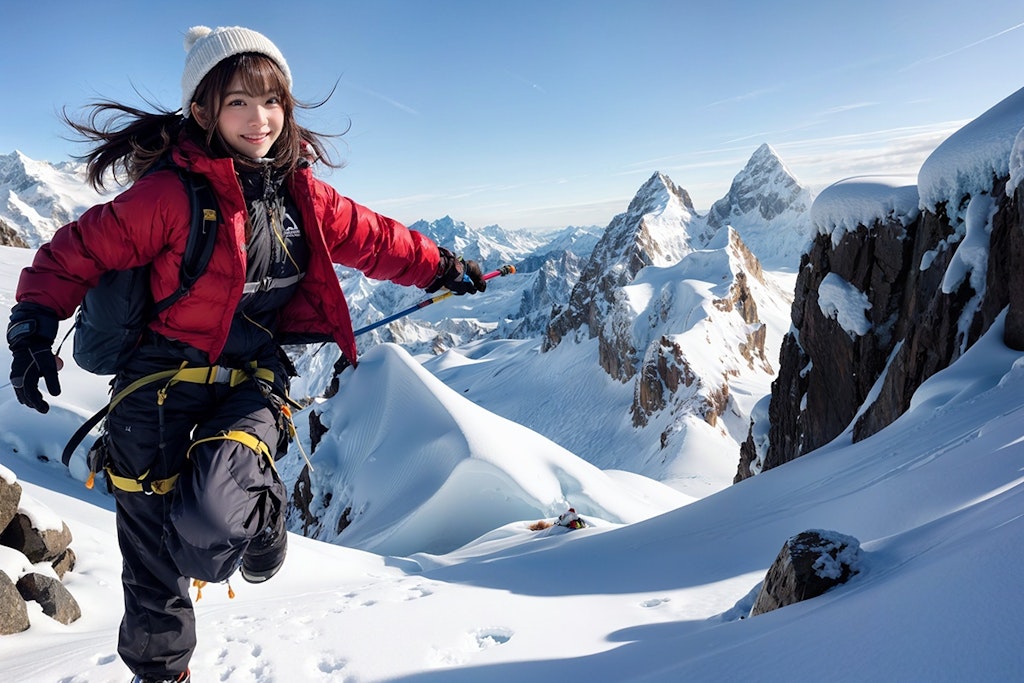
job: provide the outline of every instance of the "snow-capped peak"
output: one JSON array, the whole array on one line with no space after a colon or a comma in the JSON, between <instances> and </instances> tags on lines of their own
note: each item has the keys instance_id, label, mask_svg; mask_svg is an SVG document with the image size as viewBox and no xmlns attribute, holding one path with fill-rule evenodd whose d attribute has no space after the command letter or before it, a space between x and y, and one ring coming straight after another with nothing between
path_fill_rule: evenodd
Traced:
<instances>
[{"instance_id":1,"label":"snow-capped peak","mask_svg":"<svg viewBox=\"0 0 1024 683\"><path fill-rule=\"evenodd\" d=\"M728 224L739 231L748 246L768 268L797 267L800 255L811 238L811 227L808 217L813 198L811 191L802 185L789 170L769 144L762 144L752 155L743 170L735 176L727 195L714 204L706 217L709 227L716 230Z\"/></svg>"}]
</instances>

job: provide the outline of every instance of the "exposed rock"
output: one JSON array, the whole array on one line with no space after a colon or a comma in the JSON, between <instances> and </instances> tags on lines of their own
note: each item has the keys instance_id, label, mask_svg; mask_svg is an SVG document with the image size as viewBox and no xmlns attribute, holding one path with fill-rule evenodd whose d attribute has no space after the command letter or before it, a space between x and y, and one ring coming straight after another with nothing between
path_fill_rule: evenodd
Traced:
<instances>
[{"instance_id":1,"label":"exposed rock","mask_svg":"<svg viewBox=\"0 0 1024 683\"><path fill-rule=\"evenodd\" d=\"M77 602L60 580L50 576L34 572L23 575L17 582L17 590L26 601L31 600L41 604L44 614L67 626L81 617L81 610Z\"/></svg>"},{"instance_id":2,"label":"exposed rock","mask_svg":"<svg viewBox=\"0 0 1024 683\"><path fill-rule=\"evenodd\" d=\"M76 561L75 553L68 547L71 541L71 532L63 521L61 531L51 529L39 530L34 527L29 515L19 510L22 500L21 486L0 475L0 521L6 520L0 539L0 544L17 552L14 557L21 555L22 575L12 577L0 570L0 634L16 633L28 629L30 625L24 599L37 600L43 607L44 613L66 624L79 618L81 611L74 599L57 578L30 571L33 563L50 562L58 577L73 569Z\"/></svg>"},{"instance_id":3,"label":"exposed rock","mask_svg":"<svg viewBox=\"0 0 1024 683\"><path fill-rule=\"evenodd\" d=\"M4 571L0 569L0 635L7 635L21 632L27 630L30 626L26 604L14 582Z\"/></svg>"},{"instance_id":4,"label":"exposed rock","mask_svg":"<svg viewBox=\"0 0 1024 683\"><path fill-rule=\"evenodd\" d=\"M1012 202L1006 204L1003 210L994 219L993 253L1005 254L1005 286L1010 294L1005 325L1004 341L1011 349L1024 351L1024 297L1019 294L1024 291L1024 231L1018 226L1024 226L1024 194L1018 190L1015 194Z\"/></svg>"},{"instance_id":5,"label":"exposed rock","mask_svg":"<svg viewBox=\"0 0 1024 683\"><path fill-rule=\"evenodd\" d=\"M57 559L53 561L52 566L58 577L63 578L67 572L73 571L77 562L77 555L69 546Z\"/></svg>"},{"instance_id":6,"label":"exposed rock","mask_svg":"<svg viewBox=\"0 0 1024 683\"><path fill-rule=\"evenodd\" d=\"M746 438L740 447L740 458L737 469L737 473L732 483L737 483L757 473L758 453L753 433L754 423L751 419L751 425Z\"/></svg>"},{"instance_id":7,"label":"exposed rock","mask_svg":"<svg viewBox=\"0 0 1024 683\"><path fill-rule=\"evenodd\" d=\"M70 531L66 524L62 522L62 530L46 529L40 530L33 527L32 522L28 515L18 511L14 518L0 534L0 544L18 549L27 556L31 563L44 562L52 562L60 557L69 546L72 539Z\"/></svg>"},{"instance_id":8,"label":"exposed rock","mask_svg":"<svg viewBox=\"0 0 1024 683\"><path fill-rule=\"evenodd\" d=\"M907 323L900 314L908 281L915 275L910 256L916 223L906 226L894 218L847 231L835 245L831 234L819 234L801 262L791 314L792 330L783 341L779 373L773 384L770 408L770 450L765 460L765 470L787 462L832 440L847 427L870 392ZM864 294L870 306L864 310L863 329L848 331L822 295L825 281Z\"/></svg>"},{"instance_id":9,"label":"exposed rock","mask_svg":"<svg viewBox=\"0 0 1024 683\"><path fill-rule=\"evenodd\" d=\"M304 466L294 484L289 510L298 515L302 528L302 534L307 537L311 536L311 530L319 525L319 521L311 509L311 505L313 498L312 487L308 466Z\"/></svg>"},{"instance_id":10,"label":"exposed rock","mask_svg":"<svg viewBox=\"0 0 1024 683\"><path fill-rule=\"evenodd\" d=\"M28 244L15 228L14 228L0 217L0 245L24 248L29 248Z\"/></svg>"},{"instance_id":11,"label":"exposed rock","mask_svg":"<svg viewBox=\"0 0 1024 683\"><path fill-rule=\"evenodd\" d=\"M328 429L321 421L319 413L314 410L310 410L309 415L310 449L311 453L315 452L323 435L327 433ZM335 379L337 382L337 375Z\"/></svg>"},{"instance_id":12,"label":"exposed rock","mask_svg":"<svg viewBox=\"0 0 1024 683\"><path fill-rule=\"evenodd\" d=\"M17 513L22 492L22 487L15 481L9 482L0 475L0 531L6 528L14 518Z\"/></svg>"},{"instance_id":13,"label":"exposed rock","mask_svg":"<svg viewBox=\"0 0 1024 683\"><path fill-rule=\"evenodd\" d=\"M808 530L787 540L767 573L750 615L754 616L821 595L835 586L844 583L859 571L860 545L857 539L830 531Z\"/></svg>"}]
</instances>

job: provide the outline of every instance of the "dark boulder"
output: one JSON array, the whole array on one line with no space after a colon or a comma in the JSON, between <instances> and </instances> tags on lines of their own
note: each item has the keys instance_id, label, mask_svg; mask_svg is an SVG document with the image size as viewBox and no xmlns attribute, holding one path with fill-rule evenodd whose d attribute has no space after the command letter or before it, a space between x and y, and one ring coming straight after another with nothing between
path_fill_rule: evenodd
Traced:
<instances>
[{"instance_id":1,"label":"dark boulder","mask_svg":"<svg viewBox=\"0 0 1024 683\"><path fill-rule=\"evenodd\" d=\"M858 571L861 550L857 539L830 531L808 530L787 540L767 573L750 615L754 616L821 595L830 589L845 582Z\"/></svg>"}]
</instances>

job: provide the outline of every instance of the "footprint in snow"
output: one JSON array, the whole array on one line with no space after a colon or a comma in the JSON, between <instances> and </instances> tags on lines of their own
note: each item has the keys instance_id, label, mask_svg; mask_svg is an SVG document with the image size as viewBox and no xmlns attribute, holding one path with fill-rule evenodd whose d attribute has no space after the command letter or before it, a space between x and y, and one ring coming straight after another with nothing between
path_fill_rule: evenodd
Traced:
<instances>
[{"instance_id":1,"label":"footprint in snow","mask_svg":"<svg viewBox=\"0 0 1024 683\"><path fill-rule=\"evenodd\" d=\"M644 608L655 608L669 602L671 598L651 598L640 602L640 606Z\"/></svg>"},{"instance_id":2,"label":"footprint in snow","mask_svg":"<svg viewBox=\"0 0 1024 683\"><path fill-rule=\"evenodd\" d=\"M475 630L465 633L454 647L444 649L436 647L432 648L427 664L439 667L455 666L465 664L475 655L484 650L509 642L514 633L511 629L500 627L490 627Z\"/></svg>"},{"instance_id":3,"label":"footprint in snow","mask_svg":"<svg viewBox=\"0 0 1024 683\"><path fill-rule=\"evenodd\" d=\"M347 666L348 662L343 658L338 657L332 653L321 652L321 658L316 665L316 672L330 676L342 670Z\"/></svg>"}]
</instances>

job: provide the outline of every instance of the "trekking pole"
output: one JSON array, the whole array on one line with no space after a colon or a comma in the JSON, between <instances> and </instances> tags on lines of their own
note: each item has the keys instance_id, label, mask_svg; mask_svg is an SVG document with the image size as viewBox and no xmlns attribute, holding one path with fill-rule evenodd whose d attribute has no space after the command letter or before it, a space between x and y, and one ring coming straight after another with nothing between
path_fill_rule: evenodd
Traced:
<instances>
[{"instance_id":1,"label":"trekking pole","mask_svg":"<svg viewBox=\"0 0 1024 683\"><path fill-rule=\"evenodd\" d=\"M385 318L354 331L354 335L358 336L378 328L414 312L425 307L453 296L454 292L449 290L422 301L416 304ZM513 265L505 265L498 269L483 275L482 280L486 281L496 277L513 274L517 271Z\"/></svg>"}]
</instances>

